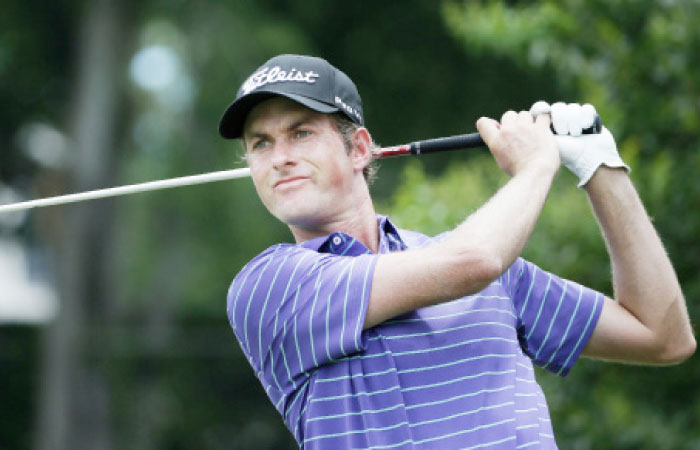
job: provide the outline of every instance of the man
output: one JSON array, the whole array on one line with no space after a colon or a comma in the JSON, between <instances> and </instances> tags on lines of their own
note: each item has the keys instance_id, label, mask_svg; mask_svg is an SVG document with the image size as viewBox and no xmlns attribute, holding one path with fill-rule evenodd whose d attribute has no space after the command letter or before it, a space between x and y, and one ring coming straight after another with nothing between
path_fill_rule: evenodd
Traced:
<instances>
[{"instance_id":1,"label":"man","mask_svg":"<svg viewBox=\"0 0 700 450\"><path fill-rule=\"evenodd\" d=\"M579 355L635 363L666 364L682 361L695 351L695 342L676 275L631 183L609 132L581 137L581 130L592 123L595 111L587 106L537 103L530 112L506 112L499 121L481 117L476 125L500 168L512 177L493 197L455 229L435 238L396 228L388 218L375 214L364 173L372 158L372 139L363 124L362 103L352 80L322 59L283 54L264 63L243 85L222 118L219 130L224 138L242 138L257 193L272 214L288 225L297 243L271 246L245 266L234 280L228 294L227 314L242 348L266 392L302 448L444 449L463 448L556 448L546 403L534 376L532 362L564 377ZM612 262L616 300L546 272L519 257L537 219L562 159L581 178L607 243ZM550 112L559 137L551 134Z\"/></svg>"}]
</instances>

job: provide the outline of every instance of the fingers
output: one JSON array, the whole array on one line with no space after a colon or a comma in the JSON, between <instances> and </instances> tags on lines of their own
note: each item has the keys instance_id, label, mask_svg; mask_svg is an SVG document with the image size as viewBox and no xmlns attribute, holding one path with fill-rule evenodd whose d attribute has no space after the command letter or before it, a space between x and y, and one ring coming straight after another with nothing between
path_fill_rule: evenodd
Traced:
<instances>
[{"instance_id":1,"label":"fingers","mask_svg":"<svg viewBox=\"0 0 700 450\"><path fill-rule=\"evenodd\" d=\"M583 131L593 126L597 115L595 108L590 104L566 103L558 102L551 105L544 101L538 101L532 105L529 111L508 111L501 116L500 124L507 126L514 125L517 121L530 122L534 121L539 126L551 126L555 133L563 136L567 135L576 137L581 135Z\"/></svg>"},{"instance_id":2,"label":"fingers","mask_svg":"<svg viewBox=\"0 0 700 450\"><path fill-rule=\"evenodd\" d=\"M551 117L549 113L544 113L542 114L537 115L534 117L535 123L536 125L543 128L549 129L549 128L551 124Z\"/></svg>"},{"instance_id":3,"label":"fingers","mask_svg":"<svg viewBox=\"0 0 700 450\"><path fill-rule=\"evenodd\" d=\"M533 117L537 117L540 115L544 114L548 114L552 111L551 110L550 104L544 101L539 101L535 103L531 106L530 113Z\"/></svg>"},{"instance_id":4,"label":"fingers","mask_svg":"<svg viewBox=\"0 0 700 450\"><path fill-rule=\"evenodd\" d=\"M510 176L514 176L518 173L532 167L551 169L555 171L559 166L559 156L557 147L549 127L549 116L545 114L534 118L529 111L515 111L511 110L504 113L501 117L500 123L492 119L482 118L477 121L477 127L484 141L490 150L500 168Z\"/></svg>"},{"instance_id":5,"label":"fingers","mask_svg":"<svg viewBox=\"0 0 700 450\"><path fill-rule=\"evenodd\" d=\"M527 123L533 123L533 116L527 111L523 111L517 112L510 110L503 114L501 121L501 125L509 125L513 124L518 121L521 121Z\"/></svg>"},{"instance_id":6,"label":"fingers","mask_svg":"<svg viewBox=\"0 0 700 450\"><path fill-rule=\"evenodd\" d=\"M528 112L530 111L520 111L517 115L519 120L520 120L531 123L533 122L533 116Z\"/></svg>"},{"instance_id":7,"label":"fingers","mask_svg":"<svg viewBox=\"0 0 700 450\"><path fill-rule=\"evenodd\" d=\"M482 138L489 148L493 142L494 143L497 138L499 131L500 127L500 123L490 118L482 117L476 122L476 126Z\"/></svg>"},{"instance_id":8,"label":"fingers","mask_svg":"<svg viewBox=\"0 0 700 450\"><path fill-rule=\"evenodd\" d=\"M488 146L490 138L491 139L500 133L503 129L503 127L508 128L512 127L518 124L533 124L533 116L527 111L522 111L516 112L512 110L509 110L502 115L500 122L490 118L484 117L480 118L477 122L477 128Z\"/></svg>"},{"instance_id":9,"label":"fingers","mask_svg":"<svg viewBox=\"0 0 700 450\"><path fill-rule=\"evenodd\" d=\"M502 115L500 122L490 118L482 117L477 121L476 126L484 141L489 147L496 141L501 131L501 126L510 127L520 121L532 123L533 121L533 117L529 112L525 111L516 112L512 110L509 110Z\"/></svg>"},{"instance_id":10,"label":"fingers","mask_svg":"<svg viewBox=\"0 0 700 450\"><path fill-rule=\"evenodd\" d=\"M580 131L575 129L575 120L574 122L575 112L572 106L561 102L558 102L553 104L551 108L552 122L556 134L561 135L569 135L576 136L581 134Z\"/></svg>"},{"instance_id":11,"label":"fingers","mask_svg":"<svg viewBox=\"0 0 700 450\"><path fill-rule=\"evenodd\" d=\"M576 137L581 135L584 130L591 127L594 123L596 115L596 110L592 105L588 104L581 105L577 103L566 104L562 102L558 102L551 105L551 109L552 125L557 135L568 135ZM535 108L535 104L531 110Z\"/></svg>"},{"instance_id":12,"label":"fingers","mask_svg":"<svg viewBox=\"0 0 700 450\"><path fill-rule=\"evenodd\" d=\"M584 129L589 128L593 126L597 115L597 112L594 106L588 103L584 104L581 108L582 118L582 125Z\"/></svg>"}]
</instances>

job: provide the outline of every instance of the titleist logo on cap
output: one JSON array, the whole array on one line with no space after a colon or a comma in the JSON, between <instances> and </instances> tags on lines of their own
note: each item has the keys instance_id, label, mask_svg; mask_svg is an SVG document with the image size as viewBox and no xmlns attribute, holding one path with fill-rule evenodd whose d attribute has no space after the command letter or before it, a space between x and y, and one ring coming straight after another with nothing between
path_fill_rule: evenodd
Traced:
<instances>
[{"instance_id":1,"label":"titleist logo on cap","mask_svg":"<svg viewBox=\"0 0 700 450\"><path fill-rule=\"evenodd\" d=\"M293 67L289 72L283 71L278 65L271 68L265 67L250 76L242 86L243 96L262 86L269 84L281 82L298 82L314 84L319 74L312 71L303 72Z\"/></svg>"}]
</instances>

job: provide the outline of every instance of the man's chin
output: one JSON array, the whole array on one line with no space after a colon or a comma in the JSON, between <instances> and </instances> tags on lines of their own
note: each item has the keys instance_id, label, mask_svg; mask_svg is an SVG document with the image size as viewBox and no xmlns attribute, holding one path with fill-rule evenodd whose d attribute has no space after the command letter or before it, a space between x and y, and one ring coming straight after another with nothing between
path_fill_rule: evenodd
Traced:
<instances>
[{"instance_id":1,"label":"man's chin","mask_svg":"<svg viewBox=\"0 0 700 450\"><path fill-rule=\"evenodd\" d=\"M305 214L300 214L298 210L293 214L286 214L282 213L275 216L281 221L291 227L310 230L318 229L323 226L324 222L322 218L310 211Z\"/></svg>"}]
</instances>

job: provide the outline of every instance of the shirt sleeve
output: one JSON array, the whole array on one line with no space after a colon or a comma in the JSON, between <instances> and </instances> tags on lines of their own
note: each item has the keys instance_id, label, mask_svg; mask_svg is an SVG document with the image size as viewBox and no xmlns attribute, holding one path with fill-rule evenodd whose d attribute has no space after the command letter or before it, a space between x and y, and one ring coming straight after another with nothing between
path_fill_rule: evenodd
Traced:
<instances>
[{"instance_id":1,"label":"shirt sleeve","mask_svg":"<svg viewBox=\"0 0 700 450\"><path fill-rule=\"evenodd\" d=\"M502 280L510 291L517 319L518 335L522 349L533 361L536 365L561 376L566 376L590 338L601 313L604 298L603 294L569 280L564 279L543 270L520 257L503 276Z\"/></svg>"},{"instance_id":2,"label":"shirt sleeve","mask_svg":"<svg viewBox=\"0 0 700 450\"><path fill-rule=\"evenodd\" d=\"M272 247L251 261L234 279L227 297L227 311L230 322L242 348L257 375L283 391L298 385L317 367L363 350L362 333L376 260L376 255L338 256L314 251L287 244Z\"/></svg>"}]
</instances>

